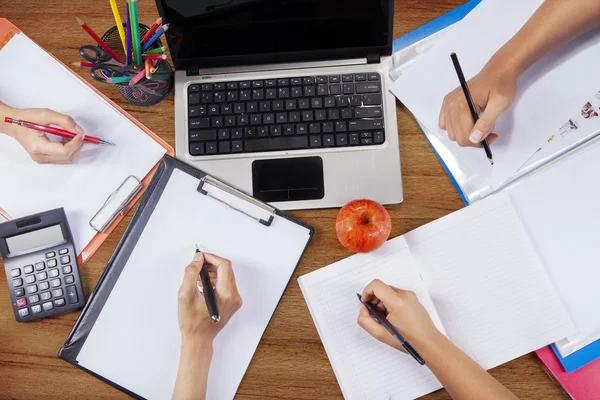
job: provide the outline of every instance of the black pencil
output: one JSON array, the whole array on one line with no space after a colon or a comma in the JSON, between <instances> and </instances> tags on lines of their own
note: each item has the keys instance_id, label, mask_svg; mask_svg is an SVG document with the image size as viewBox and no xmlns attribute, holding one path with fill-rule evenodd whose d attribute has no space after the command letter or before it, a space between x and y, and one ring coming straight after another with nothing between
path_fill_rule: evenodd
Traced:
<instances>
[{"instance_id":1,"label":"black pencil","mask_svg":"<svg viewBox=\"0 0 600 400\"><path fill-rule=\"evenodd\" d=\"M456 53L451 53L451 58L468 105L473 119L475 124L478 121L479 117L476 107L470 92ZM493 156L486 138L481 142L482 144L486 155L488 159L493 166L494 163Z\"/></svg>"},{"instance_id":2,"label":"black pencil","mask_svg":"<svg viewBox=\"0 0 600 400\"><path fill-rule=\"evenodd\" d=\"M218 323L220 320L220 316L217 303L216 298L212 284L210 278L207 264L205 260L200 272L200 276L203 288L202 289L207 307L208 312L213 322ZM196 253L201 252L196 244Z\"/></svg>"},{"instance_id":3,"label":"black pencil","mask_svg":"<svg viewBox=\"0 0 600 400\"><path fill-rule=\"evenodd\" d=\"M371 314L379 323L383 325L394 338L399 341L402 346L406 351L410 355L421 365L425 364L424 360L419 354L403 337L379 311L369 302L363 302L361 295L357 293L357 296L360 302L365 305Z\"/></svg>"}]
</instances>

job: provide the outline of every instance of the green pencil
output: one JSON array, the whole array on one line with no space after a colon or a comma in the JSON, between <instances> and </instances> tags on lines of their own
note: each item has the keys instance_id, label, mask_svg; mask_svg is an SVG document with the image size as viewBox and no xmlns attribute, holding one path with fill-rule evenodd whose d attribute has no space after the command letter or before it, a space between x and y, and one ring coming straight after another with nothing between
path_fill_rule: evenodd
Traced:
<instances>
[{"instance_id":1,"label":"green pencil","mask_svg":"<svg viewBox=\"0 0 600 400\"><path fill-rule=\"evenodd\" d=\"M141 45L139 27L138 11L137 4L137 0L130 0L131 11L130 13L132 24L133 41L134 45L135 60L135 64L140 65L143 63L142 58Z\"/></svg>"},{"instance_id":2,"label":"green pencil","mask_svg":"<svg viewBox=\"0 0 600 400\"><path fill-rule=\"evenodd\" d=\"M147 50L144 54L150 55L155 54L161 54L166 50L166 46L161 46L163 47L154 48L156 49Z\"/></svg>"}]
</instances>

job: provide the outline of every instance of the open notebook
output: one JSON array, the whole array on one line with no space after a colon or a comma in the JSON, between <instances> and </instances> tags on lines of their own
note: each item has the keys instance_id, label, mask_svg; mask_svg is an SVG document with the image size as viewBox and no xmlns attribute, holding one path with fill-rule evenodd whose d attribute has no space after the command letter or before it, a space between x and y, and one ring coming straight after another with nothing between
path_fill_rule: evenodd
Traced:
<instances>
[{"instance_id":1,"label":"open notebook","mask_svg":"<svg viewBox=\"0 0 600 400\"><path fill-rule=\"evenodd\" d=\"M410 357L376 341L356 324L359 306L354 293L359 292L373 279L378 278L393 286L414 291L438 327L451 340L484 368L489 369L572 334L575 329L507 195L501 194L479 202L390 241L375 253L356 255L301 277L299 283L345 398L350 399L413 399L442 387L426 366L421 366Z\"/></svg>"}]
</instances>

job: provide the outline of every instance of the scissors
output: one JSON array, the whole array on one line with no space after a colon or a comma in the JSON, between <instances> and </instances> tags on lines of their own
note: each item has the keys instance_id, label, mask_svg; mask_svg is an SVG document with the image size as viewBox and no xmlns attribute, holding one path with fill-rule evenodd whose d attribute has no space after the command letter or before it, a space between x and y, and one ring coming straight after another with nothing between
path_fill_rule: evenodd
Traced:
<instances>
[{"instance_id":1,"label":"scissors","mask_svg":"<svg viewBox=\"0 0 600 400\"><path fill-rule=\"evenodd\" d=\"M87 61L96 64L113 64L117 66L123 67L125 65L114 60L110 54L100 47L91 45L85 45L80 47L79 54Z\"/></svg>"},{"instance_id":2,"label":"scissors","mask_svg":"<svg viewBox=\"0 0 600 400\"><path fill-rule=\"evenodd\" d=\"M96 64L91 68L90 73L92 78L102 83L110 83L106 80L111 77L118 77L122 76L126 73L133 71L131 68L122 68L107 64Z\"/></svg>"}]
</instances>

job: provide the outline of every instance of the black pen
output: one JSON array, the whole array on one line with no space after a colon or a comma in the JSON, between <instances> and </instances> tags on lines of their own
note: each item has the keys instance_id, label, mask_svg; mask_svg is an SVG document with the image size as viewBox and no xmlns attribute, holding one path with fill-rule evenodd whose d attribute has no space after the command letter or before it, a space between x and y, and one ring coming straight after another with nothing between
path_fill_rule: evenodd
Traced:
<instances>
[{"instance_id":1,"label":"black pen","mask_svg":"<svg viewBox=\"0 0 600 400\"><path fill-rule=\"evenodd\" d=\"M210 278L207 264L205 259L200 272L200 276L202 284L202 289L209 314L211 319L214 323L218 323L220 320L220 316L214 291ZM201 252L196 244L196 253Z\"/></svg>"},{"instance_id":2,"label":"black pen","mask_svg":"<svg viewBox=\"0 0 600 400\"><path fill-rule=\"evenodd\" d=\"M365 305L371 314L380 324L384 326L393 337L398 340L407 353L411 355L420 365L425 365L425 361L419 354L403 337L379 311L369 302L364 302L361 295L357 293L357 296L360 302Z\"/></svg>"},{"instance_id":3,"label":"black pen","mask_svg":"<svg viewBox=\"0 0 600 400\"><path fill-rule=\"evenodd\" d=\"M451 58L464 94L475 124L478 121L479 117L476 107L470 92L456 53L451 53ZM489 161L493 166L494 163L493 156L486 138L481 142L482 144L486 155Z\"/></svg>"}]
</instances>

